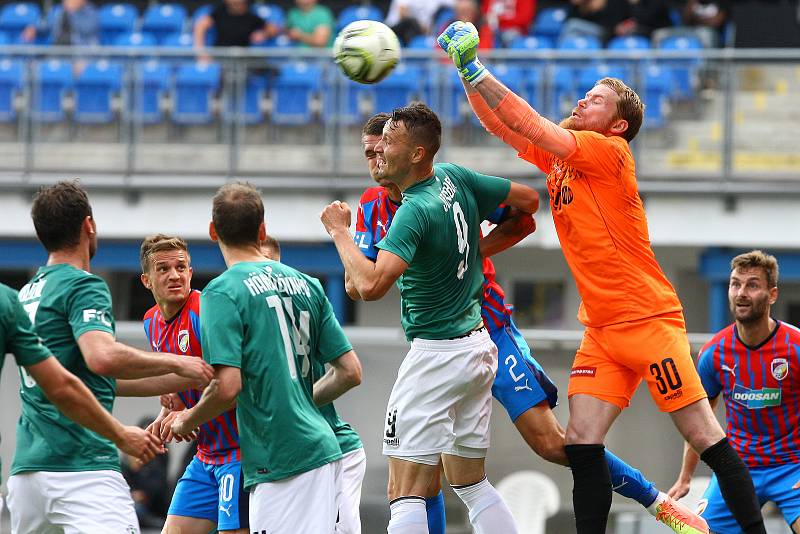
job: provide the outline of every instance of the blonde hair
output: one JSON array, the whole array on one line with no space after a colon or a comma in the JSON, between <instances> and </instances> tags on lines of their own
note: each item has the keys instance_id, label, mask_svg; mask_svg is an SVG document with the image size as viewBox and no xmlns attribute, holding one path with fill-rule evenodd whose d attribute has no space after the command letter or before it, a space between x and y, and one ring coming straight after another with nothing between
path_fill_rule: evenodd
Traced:
<instances>
[{"instance_id":1,"label":"blonde hair","mask_svg":"<svg viewBox=\"0 0 800 534\"><path fill-rule=\"evenodd\" d=\"M607 77L598 81L595 85L603 85L608 87L615 91L618 96L616 119L622 119L626 120L628 124L628 128L622 135L628 142L632 141L638 133L641 127L643 120L645 106L637 93L623 82L616 78Z\"/></svg>"},{"instance_id":2,"label":"blonde hair","mask_svg":"<svg viewBox=\"0 0 800 534\"><path fill-rule=\"evenodd\" d=\"M185 252L189 260L190 258L187 245L185 241L179 237L175 236L170 236L163 234L156 234L146 237L143 241L140 248L140 261L142 273L147 274L151 266L150 263L153 255L157 252L172 250L181 250Z\"/></svg>"},{"instance_id":3,"label":"blonde hair","mask_svg":"<svg viewBox=\"0 0 800 534\"><path fill-rule=\"evenodd\" d=\"M731 271L743 270L753 268L760 268L764 271L769 288L777 287L779 272L778 262L775 257L760 250L754 250L734 257L731 262Z\"/></svg>"}]
</instances>

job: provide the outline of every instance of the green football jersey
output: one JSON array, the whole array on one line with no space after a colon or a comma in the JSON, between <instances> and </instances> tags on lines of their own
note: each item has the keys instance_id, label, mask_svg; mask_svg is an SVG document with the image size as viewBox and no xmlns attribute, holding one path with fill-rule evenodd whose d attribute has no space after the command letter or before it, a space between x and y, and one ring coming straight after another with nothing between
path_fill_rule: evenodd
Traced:
<instances>
[{"instance_id":1,"label":"green football jersey","mask_svg":"<svg viewBox=\"0 0 800 534\"><path fill-rule=\"evenodd\" d=\"M342 420L335 408L332 402L319 408L319 410L334 432L338 441L342 454L345 454L364 447L358 434L349 423ZM316 360L312 360L312 376L315 381L320 378L325 374L325 365Z\"/></svg>"},{"instance_id":2,"label":"green football jersey","mask_svg":"<svg viewBox=\"0 0 800 534\"><path fill-rule=\"evenodd\" d=\"M341 458L341 451L334 432L314 404L311 393L311 361L328 362L352 349L335 317L325 293L317 280L278 262L264 261L237 263L208 284L201 296L201 333L203 356L208 363L237 367L241 369L242 389L237 399L237 418L246 488L250 489L256 484L284 479L316 468Z\"/></svg>"},{"instance_id":3,"label":"green football jersey","mask_svg":"<svg viewBox=\"0 0 800 534\"><path fill-rule=\"evenodd\" d=\"M107 285L100 277L67 264L56 264L40 268L32 280L19 291L19 299L32 321L36 333L64 367L83 381L104 408L112 412L115 395L115 379L94 374L88 367L78 347L77 340L82 334L91 331L115 332L110 293ZM51 404L32 378L21 369L22 379L21 395L22 412L17 428L17 444L10 474L32 471L71 471L120 470L118 451L112 442L70 420Z\"/></svg>"},{"instance_id":4,"label":"green football jersey","mask_svg":"<svg viewBox=\"0 0 800 534\"><path fill-rule=\"evenodd\" d=\"M6 353L13 353L17 365L21 367L33 365L50 357L50 352L42 343L39 337L33 332L29 317L19 301L16 291L3 284L0 284L0 369L1 371Z\"/></svg>"},{"instance_id":5,"label":"green football jersey","mask_svg":"<svg viewBox=\"0 0 800 534\"><path fill-rule=\"evenodd\" d=\"M458 337L481 324L480 304L483 279L482 260L479 252L480 224L508 195L511 183L506 179L483 175L455 164L434 164L434 176L404 190L402 204L395 214L387 234L376 246L397 255L409 265L397 282L401 295L401 320L407 339L419 338L436 340Z\"/></svg>"}]
</instances>

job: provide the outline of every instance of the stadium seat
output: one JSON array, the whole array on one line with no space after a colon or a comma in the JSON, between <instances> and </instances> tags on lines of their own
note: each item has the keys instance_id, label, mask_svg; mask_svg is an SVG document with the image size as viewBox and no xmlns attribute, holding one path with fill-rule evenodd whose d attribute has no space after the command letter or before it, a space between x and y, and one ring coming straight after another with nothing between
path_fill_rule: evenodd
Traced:
<instances>
[{"instance_id":1,"label":"stadium seat","mask_svg":"<svg viewBox=\"0 0 800 534\"><path fill-rule=\"evenodd\" d=\"M255 13L267 23L273 24L280 28L285 28L286 24L286 16L282 7L275 4L260 4L253 7L255 12Z\"/></svg>"},{"instance_id":2,"label":"stadium seat","mask_svg":"<svg viewBox=\"0 0 800 534\"><path fill-rule=\"evenodd\" d=\"M661 58L661 64L671 69L671 76L673 83L671 94L672 98L679 100L688 100L694 98L697 82L697 73L700 63L699 59L687 57L679 58ZM666 51L671 50L685 52L702 49L703 45L699 38L691 35L677 35L666 38L659 43L659 49Z\"/></svg>"},{"instance_id":3,"label":"stadium seat","mask_svg":"<svg viewBox=\"0 0 800 534\"><path fill-rule=\"evenodd\" d=\"M114 46L131 47L152 47L158 45L155 39L152 35L138 32L123 34L118 35L113 43Z\"/></svg>"},{"instance_id":4,"label":"stadium seat","mask_svg":"<svg viewBox=\"0 0 800 534\"><path fill-rule=\"evenodd\" d=\"M208 124L214 120L212 104L216 91L220 88L221 76L221 68L219 64L211 63L192 62L188 64L184 64L177 69L174 93L174 104L172 112L172 118L175 123L185 125Z\"/></svg>"},{"instance_id":5,"label":"stadium seat","mask_svg":"<svg viewBox=\"0 0 800 534\"><path fill-rule=\"evenodd\" d=\"M108 123L114 121L114 112L112 108L113 97L120 92L123 78L123 70L120 65L106 60L100 60L86 66L75 81L74 88L75 105L74 116L76 122L96 124L101 123Z\"/></svg>"},{"instance_id":6,"label":"stadium seat","mask_svg":"<svg viewBox=\"0 0 800 534\"><path fill-rule=\"evenodd\" d=\"M22 31L29 25L37 26L42 14L37 4L26 2L14 2L5 5L0 12L0 32L5 33L10 43L19 43Z\"/></svg>"},{"instance_id":7,"label":"stadium seat","mask_svg":"<svg viewBox=\"0 0 800 534\"><path fill-rule=\"evenodd\" d=\"M646 105L645 110L645 120L642 127L649 129L658 129L664 127L666 123L666 117L668 106L668 100L672 86L671 71L668 67L663 66L658 63L650 63L644 67L644 86L643 97Z\"/></svg>"},{"instance_id":8,"label":"stadium seat","mask_svg":"<svg viewBox=\"0 0 800 534\"><path fill-rule=\"evenodd\" d=\"M511 513L518 527L519 534L545 534L547 519L558 512L560 504L560 494L557 486L550 478L543 474L535 471L526 470L513 473L500 480L496 487L497 491L502 497Z\"/></svg>"},{"instance_id":9,"label":"stadium seat","mask_svg":"<svg viewBox=\"0 0 800 534\"><path fill-rule=\"evenodd\" d=\"M337 32L347 25L358 20L371 20L383 22L384 16L382 12L378 7L367 5L358 5L356 6L348 6L341 11L337 19Z\"/></svg>"},{"instance_id":10,"label":"stadium seat","mask_svg":"<svg viewBox=\"0 0 800 534\"><path fill-rule=\"evenodd\" d=\"M171 69L165 64L153 60L137 64L134 70L133 111L134 120L143 124L154 124L162 122L163 114L160 103L161 99L170 87Z\"/></svg>"},{"instance_id":11,"label":"stadium seat","mask_svg":"<svg viewBox=\"0 0 800 534\"><path fill-rule=\"evenodd\" d=\"M650 40L645 37L637 35L631 35L627 36L618 36L611 39L608 44L607 48L611 50L626 50L630 51L637 50L647 50L651 48Z\"/></svg>"},{"instance_id":12,"label":"stadium seat","mask_svg":"<svg viewBox=\"0 0 800 534\"><path fill-rule=\"evenodd\" d=\"M569 36L558 41L558 49L563 50L576 50L585 51L598 50L603 47L598 39L591 36Z\"/></svg>"},{"instance_id":13,"label":"stadium seat","mask_svg":"<svg viewBox=\"0 0 800 534\"><path fill-rule=\"evenodd\" d=\"M346 125L356 125L363 119L362 102L373 100L374 87L370 85L359 84L346 78L338 69L330 69L327 73L327 88L323 93L323 119L328 123L336 121Z\"/></svg>"},{"instance_id":14,"label":"stadium seat","mask_svg":"<svg viewBox=\"0 0 800 534\"><path fill-rule=\"evenodd\" d=\"M578 70L577 77L576 93L578 98L583 98L584 95L592 89L597 81L606 77L612 77L624 80L629 79L627 69L617 65L610 65L606 63L598 63L600 64L590 65Z\"/></svg>"},{"instance_id":15,"label":"stadium seat","mask_svg":"<svg viewBox=\"0 0 800 534\"><path fill-rule=\"evenodd\" d=\"M42 122L58 122L63 121L65 116L63 102L65 95L72 87L73 80L72 71L72 66L69 62L56 59L51 59L46 61L39 63L36 69L36 77L33 92L33 116L35 120Z\"/></svg>"},{"instance_id":16,"label":"stadium seat","mask_svg":"<svg viewBox=\"0 0 800 534\"><path fill-rule=\"evenodd\" d=\"M154 4L147 8L142 18L142 26L141 31L154 37L157 43L161 43L170 35L182 33L186 19L186 9L180 4L168 4Z\"/></svg>"},{"instance_id":17,"label":"stadium seat","mask_svg":"<svg viewBox=\"0 0 800 534\"><path fill-rule=\"evenodd\" d=\"M553 40L547 37L533 35L535 36L518 36L512 40L509 46L510 49L523 50L544 50L551 49L555 47Z\"/></svg>"},{"instance_id":18,"label":"stadium seat","mask_svg":"<svg viewBox=\"0 0 800 534\"><path fill-rule=\"evenodd\" d=\"M541 66L534 65L524 69L523 85L525 94L527 94L529 103L542 114L546 114L545 103L545 86L543 73L545 69Z\"/></svg>"},{"instance_id":19,"label":"stadium seat","mask_svg":"<svg viewBox=\"0 0 800 534\"><path fill-rule=\"evenodd\" d=\"M261 103L265 95L267 87L267 81L265 76L252 74L247 77L245 89L238 106L242 122L247 125L260 124L263 120L263 113ZM233 113L234 107L234 99L228 97L226 107L226 117L230 120L236 120Z\"/></svg>"},{"instance_id":20,"label":"stadium seat","mask_svg":"<svg viewBox=\"0 0 800 534\"><path fill-rule=\"evenodd\" d=\"M462 104L465 100L464 92L460 77L456 69L446 69L442 82L442 91L441 95L434 95L432 107L440 116L443 122L450 126L461 126L465 121L465 116L462 112ZM432 94L435 87L434 84L430 90Z\"/></svg>"},{"instance_id":21,"label":"stadium seat","mask_svg":"<svg viewBox=\"0 0 800 534\"><path fill-rule=\"evenodd\" d=\"M389 112L398 107L404 106L411 102L414 98L419 80L423 79L421 70L416 67L406 65L405 63L400 63L395 68L390 75L375 86L374 107L374 112Z\"/></svg>"},{"instance_id":22,"label":"stadium seat","mask_svg":"<svg viewBox=\"0 0 800 534\"><path fill-rule=\"evenodd\" d=\"M285 125L298 125L307 124L312 121L312 109L311 105L312 99L320 87L322 73L320 68L307 62L299 61L283 65L272 89L273 108L271 118L273 123Z\"/></svg>"},{"instance_id":23,"label":"stadium seat","mask_svg":"<svg viewBox=\"0 0 800 534\"><path fill-rule=\"evenodd\" d=\"M540 11L533 23L530 33L535 36L548 38L554 41L558 40L563 26L567 16L567 8L547 8Z\"/></svg>"},{"instance_id":24,"label":"stadium seat","mask_svg":"<svg viewBox=\"0 0 800 534\"><path fill-rule=\"evenodd\" d=\"M552 92L548 117L556 121L560 120L564 115L565 111L573 108L577 100L578 95L577 90L577 82L574 68L566 65L558 64L553 67L551 74Z\"/></svg>"},{"instance_id":25,"label":"stadium seat","mask_svg":"<svg viewBox=\"0 0 800 534\"><path fill-rule=\"evenodd\" d=\"M162 44L163 47L180 48L193 48L193 35L189 33L183 33L181 34L174 34L166 37Z\"/></svg>"},{"instance_id":26,"label":"stadium seat","mask_svg":"<svg viewBox=\"0 0 800 534\"><path fill-rule=\"evenodd\" d=\"M25 74L25 68L22 61L17 60L4 59L0 61L0 122L11 122L17 120L17 111L15 107L15 99L22 89L24 84Z\"/></svg>"},{"instance_id":27,"label":"stadium seat","mask_svg":"<svg viewBox=\"0 0 800 534\"><path fill-rule=\"evenodd\" d=\"M117 3L115 4L106 4L99 9L98 16L98 21L100 33L100 42L104 45L109 45L114 43L120 35L133 33L137 22L138 14L136 7L130 4L124 3Z\"/></svg>"},{"instance_id":28,"label":"stadium seat","mask_svg":"<svg viewBox=\"0 0 800 534\"><path fill-rule=\"evenodd\" d=\"M432 28L432 33L438 35L446 29L446 25L453 21L455 16L454 10L450 7L440 7L435 17L434 24Z\"/></svg>"}]
</instances>

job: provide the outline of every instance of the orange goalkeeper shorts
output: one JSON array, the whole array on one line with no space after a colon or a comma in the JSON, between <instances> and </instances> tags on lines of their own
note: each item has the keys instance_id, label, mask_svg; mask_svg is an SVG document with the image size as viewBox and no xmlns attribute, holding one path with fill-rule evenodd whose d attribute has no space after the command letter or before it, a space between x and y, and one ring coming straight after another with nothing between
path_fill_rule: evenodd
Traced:
<instances>
[{"instance_id":1,"label":"orange goalkeeper shorts","mask_svg":"<svg viewBox=\"0 0 800 534\"><path fill-rule=\"evenodd\" d=\"M682 313L678 312L596 328L587 327L574 361L569 380L568 395L587 394L613 404L622 409L626 408L643 377L655 402L661 411L672 412L707 397L693 362Z\"/></svg>"}]
</instances>

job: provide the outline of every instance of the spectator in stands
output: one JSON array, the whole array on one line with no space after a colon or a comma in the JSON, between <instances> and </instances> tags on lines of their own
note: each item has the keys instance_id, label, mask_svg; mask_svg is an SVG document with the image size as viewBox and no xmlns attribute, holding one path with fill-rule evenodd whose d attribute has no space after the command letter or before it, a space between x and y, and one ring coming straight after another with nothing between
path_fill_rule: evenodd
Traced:
<instances>
[{"instance_id":1,"label":"spectator in stands","mask_svg":"<svg viewBox=\"0 0 800 534\"><path fill-rule=\"evenodd\" d=\"M537 0L481 0L481 12L496 35L499 35L503 44L507 45L518 36L527 34L536 12Z\"/></svg>"},{"instance_id":2,"label":"spectator in stands","mask_svg":"<svg viewBox=\"0 0 800 534\"><path fill-rule=\"evenodd\" d=\"M434 28L435 17L443 9L452 9L455 0L392 0L385 22L386 25L390 26L397 35L402 44L406 46L414 37L435 33L439 28Z\"/></svg>"},{"instance_id":3,"label":"spectator in stands","mask_svg":"<svg viewBox=\"0 0 800 534\"><path fill-rule=\"evenodd\" d=\"M614 33L616 36L639 35L649 38L655 30L667 27L672 26L669 7L665 0L628 0L630 12L630 16L615 26Z\"/></svg>"},{"instance_id":4,"label":"spectator in stands","mask_svg":"<svg viewBox=\"0 0 800 534\"><path fill-rule=\"evenodd\" d=\"M707 47L716 47L722 42L726 25L730 17L731 5L730 0L687 0L682 12L682 18L685 25L693 27L694 31Z\"/></svg>"},{"instance_id":5,"label":"spectator in stands","mask_svg":"<svg viewBox=\"0 0 800 534\"><path fill-rule=\"evenodd\" d=\"M570 0L571 8L560 37L585 36L593 36L604 42L614 35L618 25L630 17L630 7L627 0Z\"/></svg>"},{"instance_id":6,"label":"spectator in stands","mask_svg":"<svg viewBox=\"0 0 800 534\"><path fill-rule=\"evenodd\" d=\"M93 4L87 0L64 0L60 11L54 21L51 30L52 43L58 45L95 45L99 43L99 33L98 14ZM23 32L22 36L24 41L31 42L36 38L37 30L36 26L28 26Z\"/></svg>"},{"instance_id":7,"label":"spectator in stands","mask_svg":"<svg viewBox=\"0 0 800 534\"><path fill-rule=\"evenodd\" d=\"M251 11L248 0L225 0L221 4L217 5L210 13L197 21L194 28L194 45L196 49L203 49L206 42L206 34L212 28L216 28L216 35L213 46L232 46L245 47L263 42L268 39L275 36L280 32L280 28L265 21Z\"/></svg>"},{"instance_id":8,"label":"spectator in stands","mask_svg":"<svg viewBox=\"0 0 800 534\"><path fill-rule=\"evenodd\" d=\"M479 49L489 49L493 47L494 41L494 33L492 28L481 14L477 0L456 0L453 9L453 17L436 30L440 33L445 30L452 22L457 21L472 22L479 31L480 39Z\"/></svg>"},{"instance_id":9,"label":"spectator in stands","mask_svg":"<svg viewBox=\"0 0 800 534\"><path fill-rule=\"evenodd\" d=\"M292 8L287 15L287 34L289 38L300 46L309 47L328 47L332 44L335 19L330 9L326 6L318 5L317 0L295 0L296 7Z\"/></svg>"}]
</instances>

